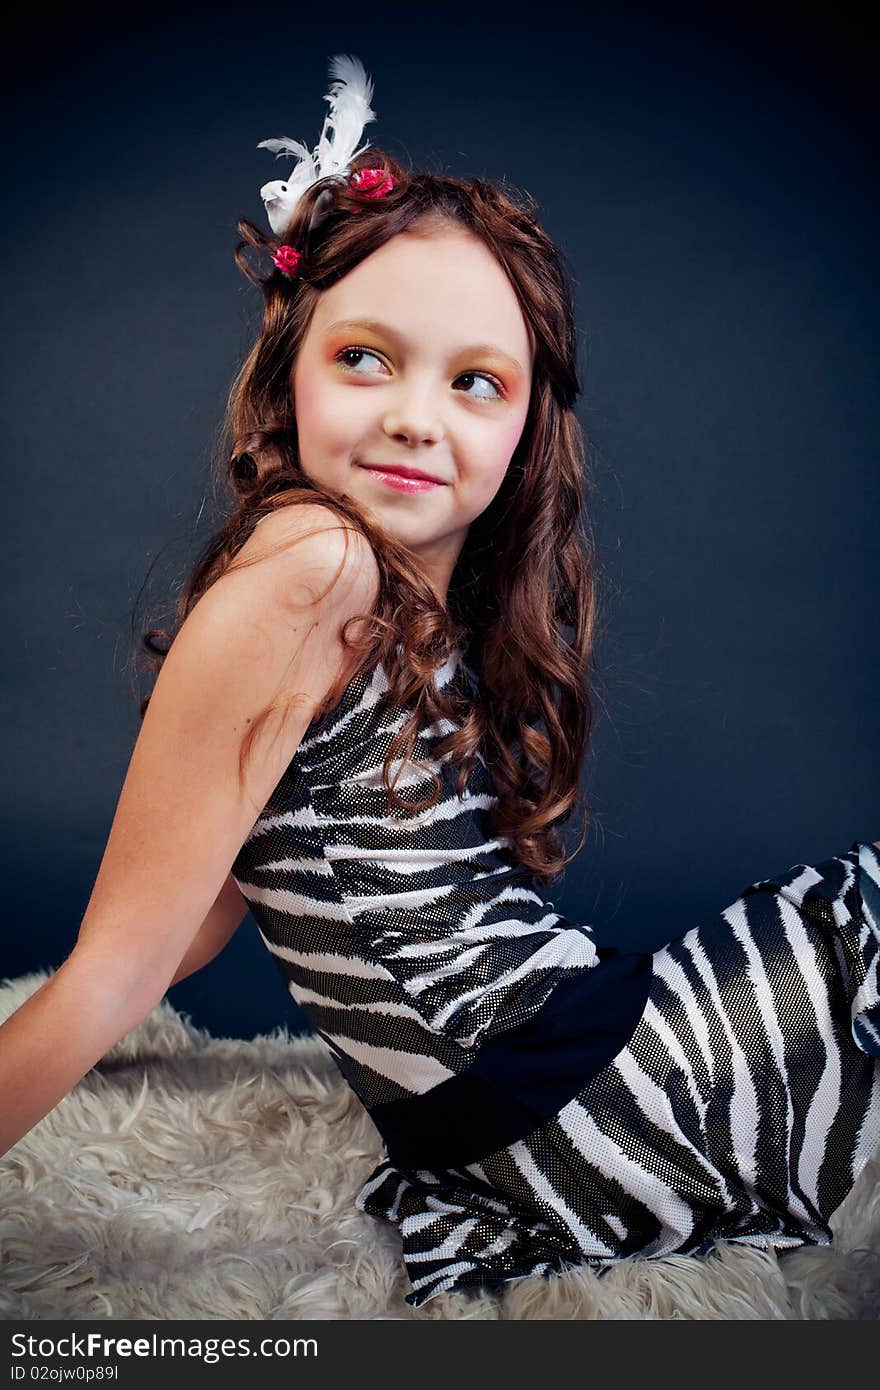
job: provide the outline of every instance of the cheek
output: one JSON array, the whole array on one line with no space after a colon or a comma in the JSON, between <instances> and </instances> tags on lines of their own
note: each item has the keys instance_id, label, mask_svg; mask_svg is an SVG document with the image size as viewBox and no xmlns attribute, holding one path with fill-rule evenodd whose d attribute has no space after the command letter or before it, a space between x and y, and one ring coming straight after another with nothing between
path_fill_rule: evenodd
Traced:
<instances>
[{"instance_id":1,"label":"cheek","mask_svg":"<svg viewBox=\"0 0 880 1390\"><path fill-rule=\"evenodd\" d=\"M480 466L480 475L485 481L485 486L493 495L501 485L522 434L523 422L515 422L510 426L499 431L482 451Z\"/></svg>"},{"instance_id":2,"label":"cheek","mask_svg":"<svg viewBox=\"0 0 880 1390\"><path fill-rule=\"evenodd\" d=\"M501 432L499 448L506 462L509 463L523 434L525 422L525 415L522 418L515 420L505 429Z\"/></svg>"},{"instance_id":3,"label":"cheek","mask_svg":"<svg viewBox=\"0 0 880 1390\"><path fill-rule=\"evenodd\" d=\"M365 401L369 392L340 391L339 385L321 369L313 372L301 370L294 379L292 394L298 434L305 452L319 443L323 454L350 450L352 439L360 435L361 425L355 398L361 395Z\"/></svg>"}]
</instances>

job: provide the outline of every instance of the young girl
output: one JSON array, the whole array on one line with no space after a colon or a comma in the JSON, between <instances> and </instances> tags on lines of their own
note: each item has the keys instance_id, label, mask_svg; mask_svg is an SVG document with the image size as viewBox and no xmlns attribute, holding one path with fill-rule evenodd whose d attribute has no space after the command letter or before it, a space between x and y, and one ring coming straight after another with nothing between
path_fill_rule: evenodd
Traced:
<instances>
[{"instance_id":1,"label":"young girl","mask_svg":"<svg viewBox=\"0 0 880 1390\"><path fill-rule=\"evenodd\" d=\"M333 142L319 146L323 163L263 188L274 237L242 218L238 263L254 279L248 248L271 251L263 328L229 395L231 515L198 564L181 602L181 623L149 698L93 892L71 956L0 1030L0 1150L8 1149L183 977L215 956L250 909L280 974L375 1121L388 1153L355 1196L360 1210L398 1225L413 1306L446 1291L636 1256L707 1252L720 1238L779 1249L830 1241L829 1219L880 1140L880 842L854 842L847 852L755 882L717 916L652 954L597 948L589 926L561 916L540 891L568 861L559 830L584 803L578 783L590 729L589 675L594 634L594 565L583 510L584 448L576 417L575 321L560 254L536 222L533 206L483 182L406 171L386 154L353 152L371 95L359 63L338 58Z\"/></svg>"}]
</instances>

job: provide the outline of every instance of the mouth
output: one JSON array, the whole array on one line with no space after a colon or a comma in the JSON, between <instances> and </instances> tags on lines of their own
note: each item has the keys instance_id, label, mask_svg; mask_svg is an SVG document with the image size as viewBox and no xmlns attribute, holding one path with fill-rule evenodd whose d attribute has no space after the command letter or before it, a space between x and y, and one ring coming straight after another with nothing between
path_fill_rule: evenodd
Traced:
<instances>
[{"instance_id":1,"label":"mouth","mask_svg":"<svg viewBox=\"0 0 880 1390\"><path fill-rule=\"evenodd\" d=\"M446 485L443 480L432 476L418 469L400 465L385 466L367 463L357 465L372 475L380 482L396 489L409 492L424 491Z\"/></svg>"}]
</instances>

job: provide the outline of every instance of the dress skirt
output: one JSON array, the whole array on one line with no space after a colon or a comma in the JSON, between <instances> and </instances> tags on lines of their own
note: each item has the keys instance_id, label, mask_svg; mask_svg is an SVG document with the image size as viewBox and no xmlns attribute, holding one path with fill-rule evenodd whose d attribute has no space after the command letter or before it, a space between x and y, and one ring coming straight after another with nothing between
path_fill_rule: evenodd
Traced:
<instances>
[{"instance_id":1,"label":"dress skirt","mask_svg":"<svg viewBox=\"0 0 880 1390\"><path fill-rule=\"evenodd\" d=\"M720 1239L779 1249L831 1242L829 1219L880 1142L880 850L856 840L848 852L814 865L801 864L747 887L731 906L653 953L650 988L631 1036L567 1103L530 1133L457 1168L406 1168L389 1161L380 1164L356 1199L359 1209L397 1225L411 1290L405 1301L416 1307L440 1293L553 1272L587 1262L600 1272L622 1258L707 1253Z\"/></svg>"}]
</instances>

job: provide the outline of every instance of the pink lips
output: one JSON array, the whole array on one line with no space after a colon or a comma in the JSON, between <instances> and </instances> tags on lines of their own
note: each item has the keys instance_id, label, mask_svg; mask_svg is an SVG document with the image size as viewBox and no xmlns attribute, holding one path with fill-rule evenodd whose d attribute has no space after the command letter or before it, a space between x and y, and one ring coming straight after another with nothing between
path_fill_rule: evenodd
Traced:
<instances>
[{"instance_id":1,"label":"pink lips","mask_svg":"<svg viewBox=\"0 0 880 1390\"><path fill-rule=\"evenodd\" d=\"M441 481L423 477L413 477L369 465L359 465L372 474L381 482L398 490L410 492L422 492L444 485Z\"/></svg>"}]
</instances>

